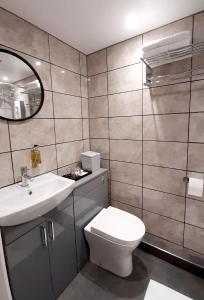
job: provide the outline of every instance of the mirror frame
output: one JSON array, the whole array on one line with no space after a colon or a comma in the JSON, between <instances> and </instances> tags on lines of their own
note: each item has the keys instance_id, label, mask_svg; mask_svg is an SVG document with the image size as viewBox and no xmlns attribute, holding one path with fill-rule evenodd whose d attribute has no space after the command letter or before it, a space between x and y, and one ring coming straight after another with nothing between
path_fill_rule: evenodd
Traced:
<instances>
[{"instance_id":1,"label":"mirror frame","mask_svg":"<svg viewBox=\"0 0 204 300\"><path fill-rule=\"evenodd\" d=\"M44 101L44 88L40 77L37 72L31 64L25 59L16 53L6 49L2 48L0 48L0 52L6 53L16 57L22 61L32 70L34 74L37 78L40 84L41 94L41 102L38 108L35 113L25 118L19 119L13 119L2 117L0 114L0 119L1 119L13 122L18 122L27 120L33 118L41 109L43 105Z\"/></svg>"}]
</instances>

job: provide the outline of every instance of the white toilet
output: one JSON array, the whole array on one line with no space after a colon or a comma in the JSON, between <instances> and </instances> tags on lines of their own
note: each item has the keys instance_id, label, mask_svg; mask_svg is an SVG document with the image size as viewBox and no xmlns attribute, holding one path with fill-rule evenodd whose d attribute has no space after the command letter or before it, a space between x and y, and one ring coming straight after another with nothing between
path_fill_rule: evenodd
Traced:
<instances>
[{"instance_id":1,"label":"white toilet","mask_svg":"<svg viewBox=\"0 0 204 300\"><path fill-rule=\"evenodd\" d=\"M133 269L132 256L132 252L139 244L145 233L145 225L139 218L131 214L116 208L110 206L107 208L103 208L100 212L85 228L85 236L90 248L90 261L115 274L122 277L126 277L131 274Z\"/></svg>"}]
</instances>

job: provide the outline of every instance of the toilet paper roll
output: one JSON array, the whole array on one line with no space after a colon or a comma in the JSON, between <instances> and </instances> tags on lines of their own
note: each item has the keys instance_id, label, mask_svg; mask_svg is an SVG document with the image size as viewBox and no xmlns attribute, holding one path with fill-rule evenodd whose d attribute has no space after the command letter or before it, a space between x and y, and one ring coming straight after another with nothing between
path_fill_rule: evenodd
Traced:
<instances>
[{"instance_id":1,"label":"toilet paper roll","mask_svg":"<svg viewBox=\"0 0 204 300\"><path fill-rule=\"evenodd\" d=\"M190 176L189 180L188 189L188 195L196 196L198 197L202 197L203 193L203 179L191 178Z\"/></svg>"}]
</instances>

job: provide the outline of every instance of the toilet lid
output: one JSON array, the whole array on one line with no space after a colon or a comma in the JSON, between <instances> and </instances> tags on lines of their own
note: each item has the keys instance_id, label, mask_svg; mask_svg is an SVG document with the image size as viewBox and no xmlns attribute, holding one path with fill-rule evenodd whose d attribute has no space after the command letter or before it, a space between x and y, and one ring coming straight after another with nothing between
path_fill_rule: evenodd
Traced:
<instances>
[{"instance_id":1,"label":"toilet lid","mask_svg":"<svg viewBox=\"0 0 204 300\"><path fill-rule=\"evenodd\" d=\"M136 241L142 238L145 232L145 227L143 222L137 217L131 214L116 208L110 206L106 209L103 209L103 212L98 215L95 219L91 225L91 232L92 232L103 237L119 244L128 245L134 245Z\"/></svg>"}]
</instances>

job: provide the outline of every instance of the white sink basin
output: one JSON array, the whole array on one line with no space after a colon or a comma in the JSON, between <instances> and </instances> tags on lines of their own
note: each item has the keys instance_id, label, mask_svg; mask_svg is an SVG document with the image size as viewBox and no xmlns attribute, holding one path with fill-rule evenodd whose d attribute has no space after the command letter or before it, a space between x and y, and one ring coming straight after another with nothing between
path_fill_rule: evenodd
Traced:
<instances>
[{"instance_id":1,"label":"white sink basin","mask_svg":"<svg viewBox=\"0 0 204 300\"><path fill-rule=\"evenodd\" d=\"M51 210L61 203L72 191L74 187L75 181L58 176L52 173L48 173L34 178L34 180L29 182L29 187L23 187L18 184L16 184L0 189L0 226L11 226L20 224L26 222L30 221L38 217L43 215ZM28 193L32 191L32 194Z\"/></svg>"}]
</instances>

